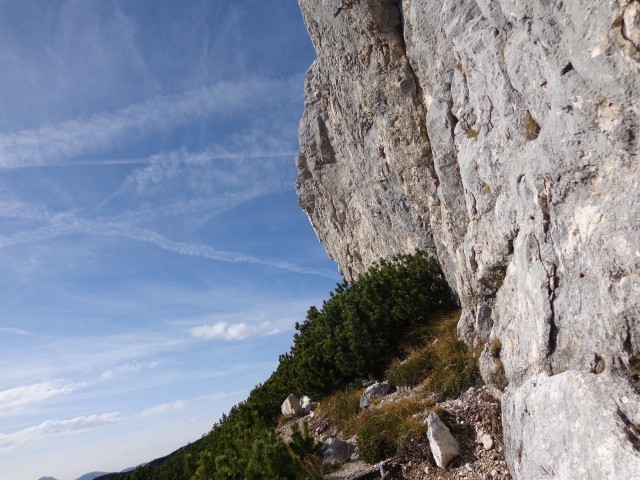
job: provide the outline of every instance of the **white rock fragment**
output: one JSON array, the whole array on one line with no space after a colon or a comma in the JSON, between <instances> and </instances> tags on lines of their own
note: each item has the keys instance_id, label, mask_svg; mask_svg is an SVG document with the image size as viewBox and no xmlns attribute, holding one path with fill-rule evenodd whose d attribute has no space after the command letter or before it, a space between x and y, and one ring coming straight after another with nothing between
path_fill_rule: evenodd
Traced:
<instances>
[{"instance_id":1,"label":"white rock fragment","mask_svg":"<svg viewBox=\"0 0 640 480\"><path fill-rule=\"evenodd\" d=\"M295 395L291 394L285 400L281 406L281 411L282 415L289 418L299 416L304 412L300 404L300 400Z\"/></svg>"},{"instance_id":2,"label":"white rock fragment","mask_svg":"<svg viewBox=\"0 0 640 480\"><path fill-rule=\"evenodd\" d=\"M437 414L431 412L427 418L428 430L428 438L432 454L439 468L446 468L450 463L454 459L460 454L458 442L452 435L447 427L440 419Z\"/></svg>"},{"instance_id":3,"label":"white rock fragment","mask_svg":"<svg viewBox=\"0 0 640 480\"><path fill-rule=\"evenodd\" d=\"M312 402L310 398L309 397L305 395L300 400L300 406L302 410L302 414L304 415L308 415L314 411L317 405L317 403L316 402Z\"/></svg>"},{"instance_id":4,"label":"white rock fragment","mask_svg":"<svg viewBox=\"0 0 640 480\"><path fill-rule=\"evenodd\" d=\"M477 431L477 441L482 444L484 449L488 451L489 450L490 450L494 447L494 443L492 437L488 434L482 430Z\"/></svg>"},{"instance_id":5,"label":"white rock fragment","mask_svg":"<svg viewBox=\"0 0 640 480\"><path fill-rule=\"evenodd\" d=\"M392 387L390 384L385 382L386 383L376 383L368 387L363 393L360 400L360 408L365 408L370 406L374 398L382 397L386 395L391 391Z\"/></svg>"}]
</instances>

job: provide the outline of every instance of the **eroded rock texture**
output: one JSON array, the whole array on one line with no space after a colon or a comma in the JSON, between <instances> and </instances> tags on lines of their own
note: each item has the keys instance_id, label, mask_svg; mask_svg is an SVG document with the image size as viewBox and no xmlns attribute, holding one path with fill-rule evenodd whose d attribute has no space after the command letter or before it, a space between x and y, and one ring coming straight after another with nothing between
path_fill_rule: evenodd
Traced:
<instances>
[{"instance_id":1,"label":"eroded rock texture","mask_svg":"<svg viewBox=\"0 0 640 480\"><path fill-rule=\"evenodd\" d=\"M518 478L561 478L577 464L585 467L579 478L640 478L640 410L638 393L626 379L640 358L640 206L638 158L640 137L640 1L461 0L299 0L318 57L307 74L305 115L301 121L298 190L301 204L325 246L348 279L354 277L378 258L419 248L433 251L463 305L458 334L470 343L486 343L482 360L483 376L505 389L503 420L510 435L506 446L511 469ZM539 449L561 449L568 442L576 447L544 464ZM603 457L620 459L614 465ZM590 417L600 410L597 423ZM566 416L561 405L572 410Z\"/></svg>"}]
</instances>

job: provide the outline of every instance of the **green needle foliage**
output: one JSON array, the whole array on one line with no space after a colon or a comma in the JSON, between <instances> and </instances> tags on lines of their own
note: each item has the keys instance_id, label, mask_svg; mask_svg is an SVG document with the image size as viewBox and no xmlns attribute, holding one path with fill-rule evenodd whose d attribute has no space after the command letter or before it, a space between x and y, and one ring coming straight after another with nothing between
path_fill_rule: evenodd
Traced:
<instances>
[{"instance_id":1,"label":"green needle foliage","mask_svg":"<svg viewBox=\"0 0 640 480\"><path fill-rule=\"evenodd\" d=\"M420 323L425 322L437 311L452 304L451 294L437 265L424 253L420 252L412 255L401 255L390 261L383 260L359 277L353 285L340 284L319 310L312 306L304 323L295 325L298 332L294 337L294 345L290 352L292 376L295 381L295 389L319 398L350 383L355 379L380 378L392 359L398 355L408 333Z\"/></svg>"}]
</instances>

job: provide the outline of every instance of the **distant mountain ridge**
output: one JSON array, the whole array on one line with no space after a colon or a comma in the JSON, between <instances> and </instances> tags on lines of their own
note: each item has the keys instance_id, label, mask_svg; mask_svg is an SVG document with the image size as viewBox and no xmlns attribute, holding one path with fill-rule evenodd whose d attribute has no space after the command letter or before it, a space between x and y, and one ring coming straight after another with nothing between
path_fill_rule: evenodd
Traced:
<instances>
[{"instance_id":1,"label":"distant mountain ridge","mask_svg":"<svg viewBox=\"0 0 640 480\"><path fill-rule=\"evenodd\" d=\"M109 472L99 472L95 471L82 475L83 476L77 478L76 480L93 480L108 473Z\"/></svg>"},{"instance_id":2,"label":"distant mountain ridge","mask_svg":"<svg viewBox=\"0 0 640 480\"><path fill-rule=\"evenodd\" d=\"M139 467L149 465L154 469L158 468L161 465L167 460L178 454L182 453L189 448L200 444L203 439L199 439L186 446L181 447L175 451L165 456L158 458L146 463L142 463ZM108 473L104 473L92 480L120 480L125 479L136 470L137 467L131 467L118 472ZM85 480L83 479L76 479L79 480Z\"/></svg>"},{"instance_id":3,"label":"distant mountain ridge","mask_svg":"<svg viewBox=\"0 0 640 480\"><path fill-rule=\"evenodd\" d=\"M110 474L107 472L103 472L96 471L84 474L75 480L94 480L102 476ZM57 478L50 476L45 476L47 477L42 477L37 480L58 480ZM133 468L123 470L123 472L127 472L135 469Z\"/></svg>"}]
</instances>

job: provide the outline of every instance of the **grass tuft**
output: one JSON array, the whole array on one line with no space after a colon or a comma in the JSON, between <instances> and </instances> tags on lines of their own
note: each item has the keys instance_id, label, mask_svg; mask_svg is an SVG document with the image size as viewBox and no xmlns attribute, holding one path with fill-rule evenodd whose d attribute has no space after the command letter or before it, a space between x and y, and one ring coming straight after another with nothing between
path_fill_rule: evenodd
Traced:
<instances>
[{"instance_id":1,"label":"grass tuft","mask_svg":"<svg viewBox=\"0 0 640 480\"><path fill-rule=\"evenodd\" d=\"M360 411L359 402L364 389L357 389L350 386L345 389L337 392L327 398L321 402L318 408L318 413L328 415L343 433L350 435L355 434L355 429L353 425L353 421L358 415Z\"/></svg>"},{"instance_id":2,"label":"grass tuft","mask_svg":"<svg viewBox=\"0 0 640 480\"><path fill-rule=\"evenodd\" d=\"M463 341L458 340L456 328L459 315L459 310L443 313L431 324L413 334L422 336L423 347L411 350L404 362L397 361L392 364L385 374L389 382L398 386L413 386L423 383L433 392L447 398L455 397L471 386L478 384L479 380L476 352L470 351Z\"/></svg>"},{"instance_id":3,"label":"grass tuft","mask_svg":"<svg viewBox=\"0 0 640 480\"><path fill-rule=\"evenodd\" d=\"M404 361L396 360L389 368L386 373L386 380L393 385L404 387L414 387L423 381L434 366L434 359L430 349L414 349Z\"/></svg>"},{"instance_id":4,"label":"grass tuft","mask_svg":"<svg viewBox=\"0 0 640 480\"><path fill-rule=\"evenodd\" d=\"M465 344L457 339L456 328L460 310L439 312L429 323L415 329L410 337L413 346L408 348L406 358L402 361L396 360L386 371L385 378L391 383L397 386L412 386L421 385L426 389L418 396L412 396L386 403L367 409L349 420L347 430L357 434L358 449L362 458L367 461L373 463L392 456L411 440L420 438L427 430L424 420L429 411L433 411L436 399L454 398L471 386L480 384L480 377L477 368L477 352L470 351Z\"/></svg>"},{"instance_id":5,"label":"grass tuft","mask_svg":"<svg viewBox=\"0 0 640 480\"><path fill-rule=\"evenodd\" d=\"M358 416L355 423L356 425L358 450L362 459L370 463L374 463L393 456L411 438L418 438L426 433L427 427L423 420L421 415L415 415L432 405L422 398L413 397L381 405L379 408L368 409Z\"/></svg>"},{"instance_id":6,"label":"grass tuft","mask_svg":"<svg viewBox=\"0 0 640 480\"><path fill-rule=\"evenodd\" d=\"M528 109L525 114L524 123L525 133L525 137L527 141L531 141L537 139L541 130L540 126L537 122L532 116Z\"/></svg>"},{"instance_id":7,"label":"grass tuft","mask_svg":"<svg viewBox=\"0 0 640 480\"><path fill-rule=\"evenodd\" d=\"M480 132L480 129L476 130L470 127L466 127L468 128L464 128L464 130L468 137L469 138L476 140Z\"/></svg>"},{"instance_id":8,"label":"grass tuft","mask_svg":"<svg viewBox=\"0 0 640 480\"><path fill-rule=\"evenodd\" d=\"M500 340L497 336L490 342L489 346L489 350L491 354L494 358L499 358L500 356L502 345Z\"/></svg>"}]
</instances>

